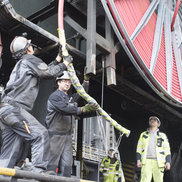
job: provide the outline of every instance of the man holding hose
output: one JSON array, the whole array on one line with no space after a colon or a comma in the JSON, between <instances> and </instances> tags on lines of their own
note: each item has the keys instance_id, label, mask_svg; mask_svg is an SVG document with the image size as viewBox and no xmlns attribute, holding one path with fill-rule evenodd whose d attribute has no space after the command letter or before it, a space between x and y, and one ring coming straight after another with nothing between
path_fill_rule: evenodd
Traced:
<instances>
[{"instance_id":1,"label":"man holding hose","mask_svg":"<svg viewBox=\"0 0 182 182\"><path fill-rule=\"evenodd\" d=\"M71 81L67 71L64 71L64 75L56 79L57 85L58 85L58 89L50 95L47 104L47 110L46 123L48 130L50 138L50 149L51 153L48 168L49 171L56 171L57 166L61 171L61 175L67 177L71 177L72 165L72 150L73 152L72 145L72 131L75 120L75 115L80 115L78 114L94 111L98 109L99 105L97 104L87 104L82 107L78 107L76 102L79 97L78 93L72 94L67 94L71 86ZM86 91L88 91L89 81L88 76L85 75L84 78L83 86ZM58 166L60 160L60 168Z\"/></svg>"},{"instance_id":2,"label":"man holding hose","mask_svg":"<svg viewBox=\"0 0 182 182\"><path fill-rule=\"evenodd\" d=\"M4 167L13 168L17 160L19 154L19 150L23 139L31 141L32 166L31 166L30 170L34 171L39 172L46 170L48 162L49 146L49 138L47 129L29 113L32 109L38 93L39 89L39 83L41 78L47 78L61 76L64 70L67 70L67 66L73 60L68 59L61 64L61 57L58 55L55 60L48 65L44 63L41 59L33 55L34 54L34 50L30 40L29 40L23 36L16 36L13 40L10 46L10 50L14 58L18 60L10 76L9 80L2 96L2 100L0 106L0 125L2 132L2 143L0 159L0 167Z\"/></svg>"}]
</instances>

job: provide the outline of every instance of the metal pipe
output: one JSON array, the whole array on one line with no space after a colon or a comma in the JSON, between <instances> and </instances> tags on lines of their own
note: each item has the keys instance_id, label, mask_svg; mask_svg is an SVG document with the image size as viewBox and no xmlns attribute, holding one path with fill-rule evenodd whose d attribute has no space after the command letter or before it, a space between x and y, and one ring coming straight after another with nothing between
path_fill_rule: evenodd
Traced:
<instances>
[{"instance_id":1,"label":"metal pipe","mask_svg":"<svg viewBox=\"0 0 182 182\"><path fill-rule=\"evenodd\" d=\"M105 77L104 72L105 64L105 60L102 60L102 87L101 100L101 108L103 108L104 96L104 75Z\"/></svg>"},{"instance_id":2,"label":"metal pipe","mask_svg":"<svg viewBox=\"0 0 182 182\"><path fill-rule=\"evenodd\" d=\"M19 178L34 179L43 181L48 182L75 182L79 182L82 180L75 178L70 178L58 176L50 175L43 173L41 173L26 171L14 169L4 168L0 168L0 175L11 176Z\"/></svg>"}]
</instances>

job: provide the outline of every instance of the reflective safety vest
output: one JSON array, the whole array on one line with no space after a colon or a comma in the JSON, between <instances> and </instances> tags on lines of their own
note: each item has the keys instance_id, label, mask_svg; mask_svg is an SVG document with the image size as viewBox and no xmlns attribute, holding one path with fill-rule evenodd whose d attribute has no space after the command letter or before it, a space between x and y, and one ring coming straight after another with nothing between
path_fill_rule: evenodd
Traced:
<instances>
[{"instance_id":1,"label":"reflective safety vest","mask_svg":"<svg viewBox=\"0 0 182 182\"><path fill-rule=\"evenodd\" d=\"M121 169L122 171L121 166L119 161L117 158L116 161L112 164L111 165L111 161L110 157L106 156L108 157L104 157L102 160L102 162L101 162L99 171L103 174L103 180L104 178L103 182L118 182L118 178L122 177L121 176Z\"/></svg>"},{"instance_id":2,"label":"reflective safety vest","mask_svg":"<svg viewBox=\"0 0 182 182\"><path fill-rule=\"evenodd\" d=\"M167 137L164 133L157 131L156 140L156 151L158 166L160 167L164 167L166 162L171 162L171 156L169 143ZM137 160L139 160L143 163L141 164L145 164L146 160L148 145L149 145L150 133L148 131L144 131L146 132L141 133L140 137L138 141L137 150L136 152L137 156Z\"/></svg>"}]
</instances>

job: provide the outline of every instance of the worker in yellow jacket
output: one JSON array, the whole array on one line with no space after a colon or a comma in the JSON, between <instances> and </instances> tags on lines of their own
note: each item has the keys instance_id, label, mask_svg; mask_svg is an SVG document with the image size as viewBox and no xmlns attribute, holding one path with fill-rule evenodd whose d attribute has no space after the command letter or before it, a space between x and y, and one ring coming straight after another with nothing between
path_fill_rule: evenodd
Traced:
<instances>
[{"instance_id":1,"label":"worker in yellow jacket","mask_svg":"<svg viewBox=\"0 0 182 182\"><path fill-rule=\"evenodd\" d=\"M103 182L125 182L125 181L120 161L118 160L116 156L117 154L116 155L116 150L114 148L110 148L108 152L108 156L104 157L101 162L99 172L102 174L100 175L102 179L100 180Z\"/></svg>"},{"instance_id":2,"label":"worker in yellow jacket","mask_svg":"<svg viewBox=\"0 0 182 182\"><path fill-rule=\"evenodd\" d=\"M155 182L163 182L164 169L169 170L170 170L171 157L170 148L166 134L163 133L159 131L159 127L161 123L158 117L152 115L149 119L149 129L148 129L142 133L141 134L139 139L138 142L136 154L137 160L137 167L141 168L141 181L139 182L151 182L152 176L154 181Z\"/></svg>"}]
</instances>

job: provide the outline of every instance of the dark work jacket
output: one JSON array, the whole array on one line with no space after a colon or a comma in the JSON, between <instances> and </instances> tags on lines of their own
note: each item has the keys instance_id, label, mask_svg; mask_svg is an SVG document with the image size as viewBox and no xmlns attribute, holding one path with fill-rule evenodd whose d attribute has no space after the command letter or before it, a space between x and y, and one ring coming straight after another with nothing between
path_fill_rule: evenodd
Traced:
<instances>
[{"instance_id":1,"label":"dark work jacket","mask_svg":"<svg viewBox=\"0 0 182 182\"><path fill-rule=\"evenodd\" d=\"M11 74L2 98L2 102L4 102L16 105L21 107L29 111L32 110L33 106L39 90L39 83L41 78L45 78L56 77L62 75L63 71L67 69L64 63L59 63L55 60L53 61L48 65L42 61L42 60L37 57L33 56L35 55L26 54L18 61L13 70Z\"/></svg>"},{"instance_id":2,"label":"dark work jacket","mask_svg":"<svg viewBox=\"0 0 182 182\"><path fill-rule=\"evenodd\" d=\"M67 95L58 89L56 91L51 94L48 100L47 105L46 125L48 129L50 135L58 134L57 135L71 134L73 124L74 124L75 119L75 115L77 115L81 114L81 108L77 106L76 100L77 101L79 97L79 96L76 92L76 94ZM89 84L85 82L82 85L87 92L88 90Z\"/></svg>"}]
</instances>

